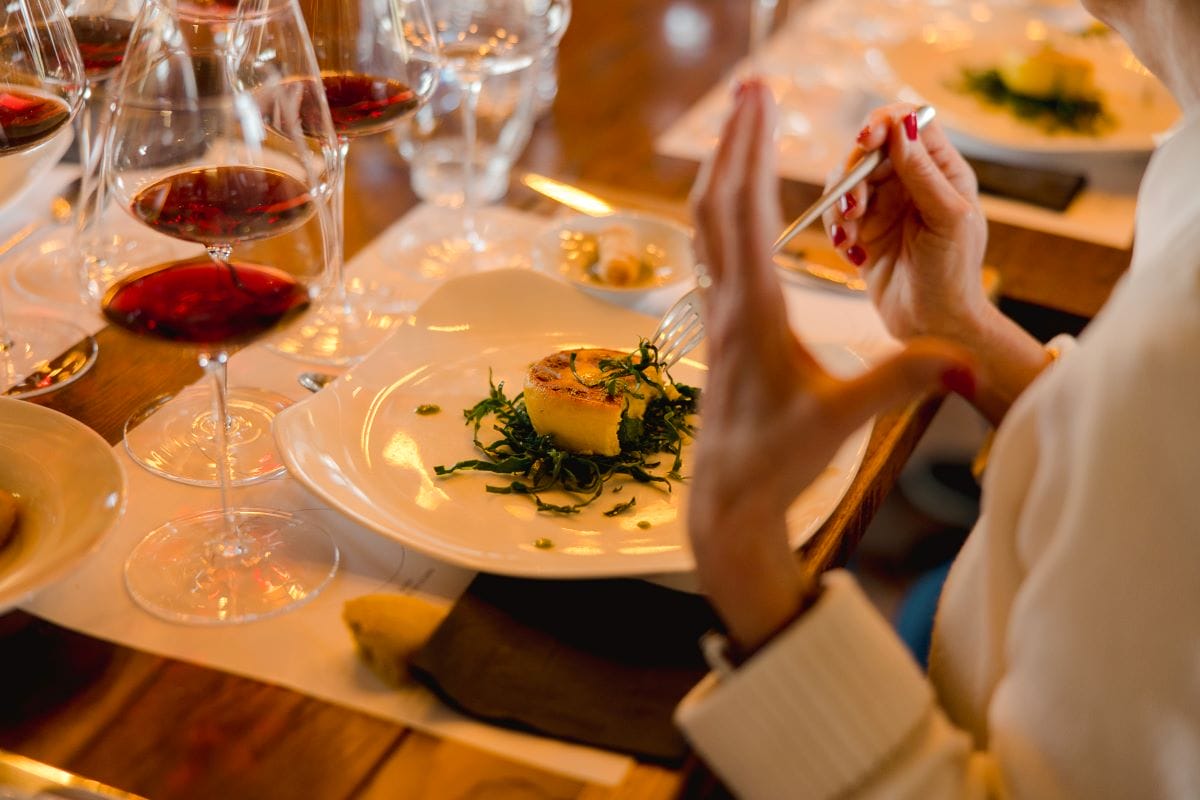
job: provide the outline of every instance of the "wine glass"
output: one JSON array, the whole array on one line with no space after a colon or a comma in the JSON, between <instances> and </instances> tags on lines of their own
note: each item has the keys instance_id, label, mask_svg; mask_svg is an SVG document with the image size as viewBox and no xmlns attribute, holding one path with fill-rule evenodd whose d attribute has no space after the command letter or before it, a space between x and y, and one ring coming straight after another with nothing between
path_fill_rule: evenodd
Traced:
<instances>
[{"instance_id":1,"label":"wine glass","mask_svg":"<svg viewBox=\"0 0 1200 800\"><path fill-rule=\"evenodd\" d=\"M330 278L325 297L315 313L283 337L271 342L274 349L303 359L342 365L360 360L397 321L395 311L406 298L392 297L393 291L387 284L363 287L353 296L348 293L344 267L344 195L346 160L353 138L385 131L423 105L436 87L440 56L427 0L303 0L301 7L309 27L337 137L338 164L331 210L334 233L330 255Z\"/></svg>"},{"instance_id":2,"label":"wine glass","mask_svg":"<svg viewBox=\"0 0 1200 800\"><path fill-rule=\"evenodd\" d=\"M78 112L83 98L83 67L69 23L58 0L7 0L0 8L0 169L26 170L31 177L47 169L62 152L60 136L70 136L70 122ZM52 317L30 313L5 315L0 307L0 390L11 396L28 397L43 393L76 379L95 361L96 343L81 327Z\"/></svg>"},{"instance_id":3,"label":"wine glass","mask_svg":"<svg viewBox=\"0 0 1200 800\"><path fill-rule=\"evenodd\" d=\"M232 18L176 5L175 0L146 0L116 86L103 169L115 198L144 226L199 248L195 255L137 269L114 280L104 291L100 308L108 321L131 332L193 346L212 386L211 407L221 508L170 521L148 534L131 553L125 565L126 586L138 604L163 619L196 623L234 623L279 613L313 597L336 571L338 552L327 532L300 517L279 511L231 507L226 390L228 349L256 339L302 313L310 304L310 285L321 276L322 259L270 258L234 256L234 249L282 241L322 222L317 210L325 204L335 163L335 140L315 61L295 0L244 0Z\"/></svg>"},{"instance_id":4,"label":"wine glass","mask_svg":"<svg viewBox=\"0 0 1200 800\"><path fill-rule=\"evenodd\" d=\"M447 272L459 270L464 264L473 269L483 269L510 261L512 254L496 246L480 219L475 172L480 169L477 130L479 99L486 76L510 74L535 64L552 52L565 31L570 18L570 0L430 0L440 41L445 65L464 90L461 110L464 154L461 242L442 242L432 250L447 262Z\"/></svg>"},{"instance_id":5,"label":"wine glass","mask_svg":"<svg viewBox=\"0 0 1200 800\"><path fill-rule=\"evenodd\" d=\"M78 46L84 70L84 93L80 110L73 121L81 172L78 199L72 206L72 224L51 231L23 250L14 261L12 279L15 288L33 299L61 306L78 306L88 301L84 280L83 259L88 258L119 262L127 248L136 248L142 243L123 235L100 222L107 206L104 188L97 180L98 148L94 146L94 104L104 103L107 84L123 60L136 15L141 5L140 0L69 0L63 6Z\"/></svg>"}]
</instances>

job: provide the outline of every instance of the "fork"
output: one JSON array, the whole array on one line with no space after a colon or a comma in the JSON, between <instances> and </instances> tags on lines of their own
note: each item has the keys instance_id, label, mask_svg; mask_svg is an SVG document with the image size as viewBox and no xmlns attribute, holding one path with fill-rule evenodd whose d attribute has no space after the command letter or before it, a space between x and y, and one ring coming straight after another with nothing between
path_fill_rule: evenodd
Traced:
<instances>
[{"instance_id":1,"label":"fork","mask_svg":"<svg viewBox=\"0 0 1200 800\"><path fill-rule=\"evenodd\" d=\"M689 291L677 300L665 313L651 339L651 343L657 350L659 364L664 368L669 368L675 364L703 340L705 333L701 313L701 299L698 286Z\"/></svg>"}]
</instances>

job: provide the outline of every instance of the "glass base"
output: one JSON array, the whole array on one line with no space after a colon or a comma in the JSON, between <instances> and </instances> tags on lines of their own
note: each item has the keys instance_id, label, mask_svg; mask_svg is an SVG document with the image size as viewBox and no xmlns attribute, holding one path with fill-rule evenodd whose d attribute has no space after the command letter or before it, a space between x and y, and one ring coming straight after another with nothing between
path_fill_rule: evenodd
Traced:
<instances>
[{"instance_id":1,"label":"glass base","mask_svg":"<svg viewBox=\"0 0 1200 800\"><path fill-rule=\"evenodd\" d=\"M404 258L415 261L423 278L427 280L445 279L472 273L512 267L530 268L532 261L528 239L515 234L512 228L511 215L482 208L475 212L473 229L467 229L461 210L449 212L443 224L432 224L422 231L423 244L416 253L404 253Z\"/></svg>"},{"instance_id":2,"label":"glass base","mask_svg":"<svg viewBox=\"0 0 1200 800\"><path fill-rule=\"evenodd\" d=\"M205 383L159 399L132 415L126 422L124 441L126 449L133 460L149 471L175 481L196 486L217 487L217 477L211 387ZM230 423L227 431L231 466L231 486L240 486L258 482L280 475L286 469L276 447L271 427L275 415L292 403L288 398L275 393L253 388L235 387L228 391L228 408Z\"/></svg>"},{"instance_id":3,"label":"glass base","mask_svg":"<svg viewBox=\"0 0 1200 800\"><path fill-rule=\"evenodd\" d=\"M266 618L294 609L315 597L337 572L339 551L328 533L318 526L287 512L255 509L235 509L227 512L211 511L168 522L147 535L131 552L124 566L126 587L136 603L153 615L172 622L196 624L232 624ZM236 536L227 536L227 525L235 526Z\"/></svg>"},{"instance_id":4,"label":"glass base","mask_svg":"<svg viewBox=\"0 0 1200 800\"><path fill-rule=\"evenodd\" d=\"M5 314L0 332L0 395L19 398L30 398L56 390L78 379L93 365L97 355L97 343L87 331L75 324L48 315L32 313Z\"/></svg>"},{"instance_id":5,"label":"glass base","mask_svg":"<svg viewBox=\"0 0 1200 800\"><path fill-rule=\"evenodd\" d=\"M386 338L389 332L404 323L415 306L406 295L399 296L387 287L373 285L357 287L362 291L349 295L349 306L322 303L312 312L278 336L268 341L268 347L284 355L308 362L344 366L356 363Z\"/></svg>"}]
</instances>

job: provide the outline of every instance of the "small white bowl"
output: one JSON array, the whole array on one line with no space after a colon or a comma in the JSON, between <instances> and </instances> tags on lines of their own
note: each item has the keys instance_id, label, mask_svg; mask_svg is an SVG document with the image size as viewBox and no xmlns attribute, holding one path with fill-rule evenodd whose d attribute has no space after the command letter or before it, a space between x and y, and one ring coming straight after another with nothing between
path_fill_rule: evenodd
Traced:
<instances>
[{"instance_id":1,"label":"small white bowl","mask_svg":"<svg viewBox=\"0 0 1200 800\"><path fill-rule=\"evenodd\" d=\"M628 306L659 290L694 279L694 260L691 231L687 227L665 218L642 214L624 212L601 217L575 215L562 219L541 233L534 242L534 260L539 269L558 276L587 293L615 303ZM644 264L645 275L631 284L618 285L604 281L597 260L596 242L606 237L609 242L621 241L618 249L636 257Z\"/></svg>"}]
</instances>

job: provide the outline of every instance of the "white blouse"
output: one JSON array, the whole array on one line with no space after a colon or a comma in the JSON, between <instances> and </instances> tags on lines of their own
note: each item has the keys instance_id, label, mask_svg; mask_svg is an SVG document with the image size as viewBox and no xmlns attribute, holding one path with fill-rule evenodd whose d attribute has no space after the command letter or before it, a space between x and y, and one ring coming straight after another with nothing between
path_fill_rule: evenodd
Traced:
<instances>
[{"instance_id":1,"label":"white blouse","mask_svg":"<svg viewBox=\"0 0 1200 800\"><path fill-rule=\"evenodd\" d=\"M929 679L923 676L890 629L846 573L830 573L819 602L730 678L708 677L680 703L676 720L695 748L739 796L770 798L835 797L1200 797L1200 120L1197 115L1158 149L1142 182L1132 267L1076 345L1027 389L1000 425L985 476L981 517L951 569L937 614Z\"/></svg>"}]
</instances>

